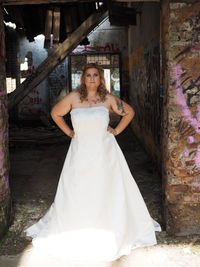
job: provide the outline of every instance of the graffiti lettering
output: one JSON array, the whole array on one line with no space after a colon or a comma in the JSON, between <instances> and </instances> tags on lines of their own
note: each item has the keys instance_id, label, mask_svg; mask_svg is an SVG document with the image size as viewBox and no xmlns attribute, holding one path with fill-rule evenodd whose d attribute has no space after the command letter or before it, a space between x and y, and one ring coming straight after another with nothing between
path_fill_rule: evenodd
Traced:
<instances>
[{"instance_id":1,"label":"graffiti lettering","mask_svg":"<svg viewBox=\"0 0 200 267\"><path fill-rule=\"evenodd\" d=\"M119 52L119 48L118 47L117 49L113 43L109 43L105 45L99 45L93 46L89 45L79 46L71 53L74 54L88 52Z\"/></svg>"},{"instance_id":2,"label":"graffiti lettering","mask_svg":"<svg viewBox=\"0 0 200 267\"><path fill-rule=\"evenodd\" d=\"M40 113L41 111L42 98L40 97L40 93L38 89L36 88L34 88L29 95L26 96L23 101L21 106L20 107L20 115L24 116L25 115L30 114L34 115Z\"/></svg>"},{"instance_id":3,"label":"graffiti lettering","mask_svg":"<svg viewBox=\"0 0 200 267\"><path fill-rule=\"evenodd\" d=\"M156 40L155 42L150 44L150 45L140 52L136 52L133 63L132 68L132 81L134 88L131 96L133 100L133 104L136 111L136 119L141 126L140 127L152 135L154 143L157 145L159 145L161 141L161 116L162 100L160 97L160 74L159 76L160 70L159 45L159 42Z\"/></svg>"}]
</instances>

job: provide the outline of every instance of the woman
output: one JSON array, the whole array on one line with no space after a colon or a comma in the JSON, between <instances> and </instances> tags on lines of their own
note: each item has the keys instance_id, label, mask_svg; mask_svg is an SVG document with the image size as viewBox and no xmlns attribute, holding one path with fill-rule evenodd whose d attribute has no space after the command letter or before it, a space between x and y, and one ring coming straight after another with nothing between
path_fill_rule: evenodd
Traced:
<instances>
[{"instance_id":1,"label":"woman","mask_svg":"<svg viewBox=\"0 0 200 267\"><path fill-rule=\"evenodd\" d=\"M98 66L94 64L90 64L85 67L81 80L81 85L78 90L71 93L56 105L53 109L51 113L53 119L63 132L72 138L74 135L74 131L67 126L62 117L72 109L77 108L83 107L81 108L102 106L110 110L112 110L119 115L123 116L122 120L121 120L119 125L114 129L108 126L108 130L115 135L117 135L123 131L132 119L134 115L134 111L130 105L108 93L105 87L105 82L103 74L103 70Z\"/></svg>"},{"instance_id":2,"label":"woman","mask_svg":"<svg viewBox=\"0 0 200 267\"><path fill-rule=\"evenodd\" d=\"M55 198L53 203L44 217L25 231L27 235L33 237L33 245L37 248L45 250L50 254L69 260L92 261L112 261L130 253L132 249L141 246L156 244L155 231L160 231L160 226L150 216L146 206L137 186L130 172L125 159L114 137L122 132L134 117L134 111L127 103L108 93L105 87L105 82L102 69L94 64L88 64L83 71L80 88L70 93L54 106L51 113L53 120L64 133L72 138L60 178ZM111 110L123 117L115 128L109 127L109 114ZM68 126L62 117L70 112L72 121L73 129Z\"/></svg>"}]
</instances>

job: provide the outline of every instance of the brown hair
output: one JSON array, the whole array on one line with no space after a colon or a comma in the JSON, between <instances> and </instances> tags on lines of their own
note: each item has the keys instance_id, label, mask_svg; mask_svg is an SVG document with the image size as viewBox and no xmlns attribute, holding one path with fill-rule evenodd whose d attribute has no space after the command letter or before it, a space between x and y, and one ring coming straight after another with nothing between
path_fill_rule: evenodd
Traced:
<instances>
[{"instance_id":1,"label":"brown hair","mask_svg":"<svg viewBox=\"0 0 200 267\"><path fill-rule=\"evenodd\" d=\"M90 63L90 64L85 65L81 78L81 83L77 90L79 92L80 96L80 99L82 103L87 97L87 89L84 80L86 71L91 68L94 68L98 70L100 77L100 84L97 90L98 93L102 102L104 102L107 94L109 93L107 89L106 90L104 74L103 68L102 68L98 65L94 63Z\"/></svg>"}]
</instances>

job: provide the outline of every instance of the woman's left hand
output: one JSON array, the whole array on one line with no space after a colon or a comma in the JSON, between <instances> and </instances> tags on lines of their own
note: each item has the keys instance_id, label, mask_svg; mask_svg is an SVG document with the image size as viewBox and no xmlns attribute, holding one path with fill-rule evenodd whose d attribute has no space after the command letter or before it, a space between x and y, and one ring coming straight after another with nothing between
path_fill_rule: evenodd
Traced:
<instances>
[{"instance_id":1,"label":"woman's left hand","mask_svg":"<svg viewBox=\"0 0 200 267\"><path fill-rule=\"evenodd\" d=\"M115 136L118 134L116 130L113 128L109 126L108 126L107 130L112 134Z\"/></svg>"}]
</instances>

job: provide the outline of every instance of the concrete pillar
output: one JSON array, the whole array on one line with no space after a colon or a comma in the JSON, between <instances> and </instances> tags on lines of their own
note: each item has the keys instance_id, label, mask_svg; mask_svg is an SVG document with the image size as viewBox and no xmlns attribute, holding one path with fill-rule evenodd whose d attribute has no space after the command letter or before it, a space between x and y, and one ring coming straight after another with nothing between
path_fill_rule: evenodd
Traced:
<instances>
[{"instance_id":1,"label":"concrete pillar","mask_svg":"<svg viewBox=\"0 0 200 267\"><path fill-rule=\"evenodd\" d=\"M9 178L8 173L9 175L8 152L8 124L7 101L6 84L5 61L5 52L4 31L3 14L1 4L0 7L0 237L3 235L8 227L10 220L11 201L10 201Z\"/></svg>"},{"instance_id":2,"label":"concrete pillar","mask_svg":"<svg viewBox=\"0 0 200 267\"><path fill-rule=\"evenodd\" d=\"M163 187L166 228L168 232L177 235L200 234L200 134L200 40L199 25L200 1L180 1L180 3L167 0L162 1L161 25L162 31L162 79L164 91L163 118L163 138L162 142L163 148Z\"/></svg>"}]
</instances>

